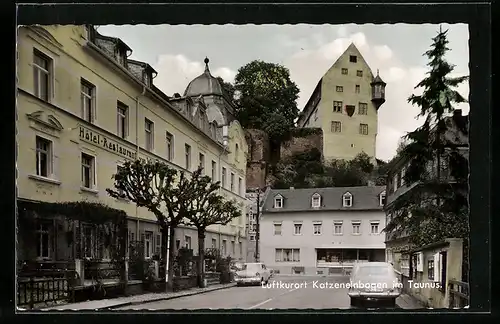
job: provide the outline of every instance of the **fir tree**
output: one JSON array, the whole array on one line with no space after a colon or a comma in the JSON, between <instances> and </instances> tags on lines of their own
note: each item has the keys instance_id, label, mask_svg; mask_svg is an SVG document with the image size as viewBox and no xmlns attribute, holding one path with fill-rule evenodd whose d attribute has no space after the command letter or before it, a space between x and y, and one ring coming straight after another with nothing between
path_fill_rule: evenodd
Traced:
<instances>
[{"instance_id":1,"label":"fir tree","mask_svg":"<svg viewBox=\"0 0 500 324\"><path fill-rule=\"evenodd\" d=\"M450 77L455 67L445 60L445 54L449 51L447 33L441 30L434 39L430 49L425 54L429 59L427 76L414 88L423 88L422 95L413 95L409 97L408 102L421 108L417 117L425 118L423 125L406 135L406 145L401 151L402 158L409 162L404 177L406 183L419 183L416 187L396 201L395 210L400 211L388 226L389 231L396 228L407 233L413 246L421 246L448 238L463 238L466 245L468 238L468 126L468 118L454 116L454 105L467 101L454 88L468 79L468 76Z\"/></svg>"}]
</instances>

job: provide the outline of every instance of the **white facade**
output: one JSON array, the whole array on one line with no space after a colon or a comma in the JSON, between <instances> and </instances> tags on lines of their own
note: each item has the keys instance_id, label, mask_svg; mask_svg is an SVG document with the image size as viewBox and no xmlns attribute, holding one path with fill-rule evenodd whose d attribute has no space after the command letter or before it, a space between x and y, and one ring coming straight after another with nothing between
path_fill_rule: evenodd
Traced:
<instances>
[{"instance_id":1,"label":"white facade","mask_svg":"<svg viewBox=\"0 0 500 324\"><path fill-rule=\"evenodd\" d=\"M316 274L319 268L340 265L340 262L324 262L318 260L317 249L373 249L378 250L372 258L385 260L385 236L381 232L385 225L385 213L381 211L361 211L357 212L343 211L316 212L312 211L301 213L268 213L263 215L260 226L261 230L261 259L266 265L283 273L291 273L293 267L304 267L305 274ZM297 251L292 251L292 260L287 262L284 254L289 251L275 251L279 249L298 249L298 257L294 255ZM339 224L341 229L339 234Z\"/></svg>"}]
</instances>

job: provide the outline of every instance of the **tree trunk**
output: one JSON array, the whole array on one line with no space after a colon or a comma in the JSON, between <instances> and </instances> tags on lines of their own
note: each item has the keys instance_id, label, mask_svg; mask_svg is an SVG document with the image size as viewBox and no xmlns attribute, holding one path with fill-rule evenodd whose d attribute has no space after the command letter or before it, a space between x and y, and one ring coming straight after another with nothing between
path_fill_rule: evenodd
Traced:
<instances>
[{"instance_id":1,"label":"tree trunk","mask_svg":"<svg viewBox=\"0 0 500 324\"><path fill-rule=\"evenodd\" d=\"M170 225L169 230L169 238L168 259L168 266L167 283L166 287L167 291L173 291L174 268L175 248L175 227Z\"/></svg>"},{"instance_id":2,"label":"tree trunk","mask_svg":"<svg viewBox=\"0 0 500 324\"><path fill-rule=\"evenodd\" d=\"M204 263L205 241L205 229L203 228L198 228L198 250L199 260L197 265L198 271L197 278L198 282L198 286L201 288L205 288L204 281L205 276L204 271Z\"/></svg>"}]
</instances>

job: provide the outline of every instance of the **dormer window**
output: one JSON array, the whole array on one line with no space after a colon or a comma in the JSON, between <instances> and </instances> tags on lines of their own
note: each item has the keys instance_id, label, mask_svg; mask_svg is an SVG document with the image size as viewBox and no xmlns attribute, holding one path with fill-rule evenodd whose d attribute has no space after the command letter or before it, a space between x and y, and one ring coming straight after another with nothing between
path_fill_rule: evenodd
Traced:
<instances>
[{"instance_id":1,"label":"dormer window","mask_svg":"<svg viewBox=\"0 0 500 324\"><path fill-rule=\"evenodd\" d=\"M351 193L347 192L343 195L343 207L352 207L352 202L353 198Z\"/></svg>"},{"instance_id":2,"label":"dormer window","mask_svg":"<svg viewBox=\"0 0 500 324\"><path fill-rule=\"evenodd\" d=\"M380 206L384 206L386 202L386 193L384 190L381 194L380 192L379 198Z\"/></svg>"},{"instance_id":3,"label":"dormer window","mask_svg":"<svg viewBox=\"0 0 500 324\"><path fill-rule=\"evenodd\" d=\"M274 198L274 208L282 208L283 206L283 197L279 195Z\"/></svg>"},{"instance_id":4,"label":"dormer window","mask_svg":"<svg viewBox=\"0 0 500 324\"><path fill-rule=\"evenodd\" d=\"M311 201L311 206L314 208L319 208L321 204L321 196L317 193L313 195Z\"/></svg>"}]
</instances>

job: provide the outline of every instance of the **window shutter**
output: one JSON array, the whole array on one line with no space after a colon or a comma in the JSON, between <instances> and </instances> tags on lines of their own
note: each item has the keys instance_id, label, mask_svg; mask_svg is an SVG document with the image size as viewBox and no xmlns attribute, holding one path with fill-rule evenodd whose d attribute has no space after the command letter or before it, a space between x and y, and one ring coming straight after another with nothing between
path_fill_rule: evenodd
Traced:
<instances>
[{"instance_id":1,"label":"window shutter","mask_svg":"<svg viewBox=\"0 0 500 324\"><path fill-rule=\"evenodd\" d=\"M96 122L97 120L97 86L94 86L92 93L92 122Z\"/></svg>"},{"instance_id":2,"label":"window shutter","mask_svg":"<svg viewBox=\"0 0 500 324\"><path fill-rule=\"evenodd\" d=\"M161 253L161 234L157 234L156 237L155 254L159 256L162 256L160 255Z\"/></svg>"},{"instance_id":3,"label":"window shutter","mask_svg":"<svg viewBox=\"0 0 500 324\"><path fill-rule=\"evenodd\" d=\"M441 254L437 253L435 254L434 255L434 280L435 282L439 282L440 280L440 259L440 255Z\"/></svg>"},{"instance_id":4,"label":"window shutter","mask_svg":"<svg viewBox=\"0 0 500 324\"><path fill-rule=\"evenodd\" d=\"M93 158L93 172L94 174L93 179L93 183L94 187L94 189L93 187L94 190L97 185L97 158L95 155Z\"/></svg>"},{"instance_id":5,"label":"window shutter","mask_svg":"<svg viewBox=\"0 0 500 324\"><path fill-rule=\"evenodd\" d=\"M440 253L441 259L441 279L440 277L441 284L441 288L446 289L447 273L446 274L447 268L447 251L443 251Z\"/></svg>"}]
</instances>

